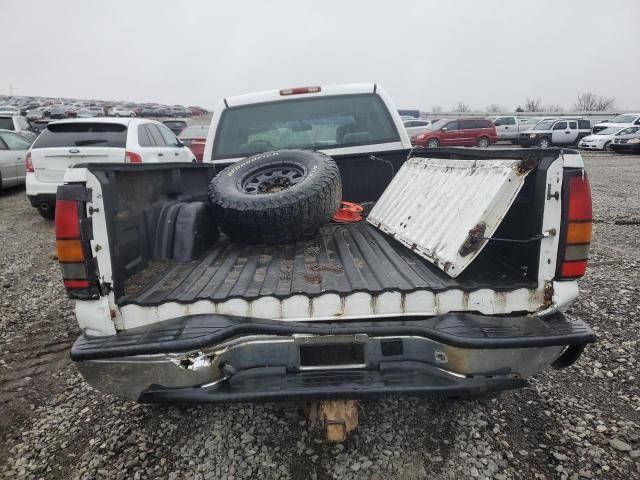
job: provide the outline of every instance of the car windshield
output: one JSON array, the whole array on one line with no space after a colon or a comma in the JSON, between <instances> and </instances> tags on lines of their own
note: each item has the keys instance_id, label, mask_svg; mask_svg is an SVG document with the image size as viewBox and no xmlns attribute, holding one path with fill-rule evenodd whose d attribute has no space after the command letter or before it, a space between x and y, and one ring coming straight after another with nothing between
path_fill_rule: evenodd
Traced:
<instances>
[{"instance_id":1,"label":"car windshield","mask_svg":"<svg viewBox=\"0 0 640 480\"><path fill-rule=\"evenodd\" d=\"M36 140L32 148L73 147L92 146L124 148L126 144L127 127L121 124L99 123L86 123L61 123L50 125L44 130Z\"/></svg>"},{"instance_id":2,"label":"car windshield","mask_svg":"<svg viewBox=\"0 0 640 480\"><path fill-rule=\"evenodd\" d=\"M608 122L610 123L633 123L637 116L638 115L626 114L622 114L624 115L618 115Z\"/></svg>"},{"instance_id":3,"label":"car windshield","mask_svg":"<svg viewBox=\"0 0 640 480\"><path fill-rule=\"evenodd\" d=\"M620 131L620 128L618 127L610 127L596 133L595 135L613 135Z\"/></svg>"},{"instance_id":4,"label":"car windshield","mask_svg":"<svg viewBox=\"0 0 640 480\"><path fill-rule=\"evenodd\" d=\"M209 127L206 125L199 125L197 126L191 126L184 129L180 134L180 138L204 138L207 136Z\"/></svg>"},{"instance_id":5,"label":"car windshield","mask_svg":"<svg viewBox=\"0 0 640 480\"><path fill-rule=\"evenodd\" d=\"M533 128L533 130L550 130L554 123L554 121L539 121Z\"/></svg>"},{"instance_id":6,"label":"car windshield","mask_svg":"<svg viewBox=\"0 0 640 480\"><path fill-rule=\"evenodd\" d=\"M242 157L261 152L282 149L327 149L385 143L399 141L399 135L391 117L379 96L372 94L356 94L352 95L329 96L263 103L229 108L222 113L214 144L212 159Z\"/></svg>"},{"instance_id":7,"label":"car windshield","mask_svg":"<svg viewBox=\"0 0 640 480\"><path fill-rule=\"evenodd\" d=\"M636 133L640 132L640 127L629 127L619 131L617 135L621 136L623 135L638 134Z\"/></svg>"}]
</instances>

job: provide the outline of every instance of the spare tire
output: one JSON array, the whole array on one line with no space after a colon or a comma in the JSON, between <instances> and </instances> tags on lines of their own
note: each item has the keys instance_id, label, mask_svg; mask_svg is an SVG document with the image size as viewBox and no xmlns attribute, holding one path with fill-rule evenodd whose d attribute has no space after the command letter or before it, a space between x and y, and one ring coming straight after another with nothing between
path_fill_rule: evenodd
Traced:
<instances>
[{"instance_id":1,"label":"spare tire","mask_svg":"<svg viewBox=\"0 0 640 480\"><path fill-rule=\"evenodd\" d=\"M315 233L323 225L329 222L341 204L342 186L337 164L328 156L319 152L300 150L281 150L258 154L241 160L226 168L211 180L208 191L216 220L221 230L234 241L249 243L277 243L293 241Z\"/></svg>"}]
</instances>

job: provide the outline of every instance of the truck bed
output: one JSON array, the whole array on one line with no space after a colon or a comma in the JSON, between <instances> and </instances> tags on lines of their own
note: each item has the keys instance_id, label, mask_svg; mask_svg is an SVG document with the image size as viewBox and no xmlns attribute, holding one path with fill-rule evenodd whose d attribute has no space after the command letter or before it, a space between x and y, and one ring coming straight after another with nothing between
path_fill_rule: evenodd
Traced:
<instances>
[{"instance_id":1,"label":"truck bed","mask_svg":"<svg viewBox=\"0 0 640 480\"><path fill-rule=\"evenodd\" d=\"M157 306L169 302L192 305L201 300L209 301L214 306L209 310L233 314L247 314L247 303L263 298L282 300L304 297L317 299L325 297L329 304L339 296L340 312L327 310L330 317L344 313L346 299L359 292L367 293L368 302L359 301L358 313L371 315L383 313L399 314L396 295L402 295L402 309L410 307L404 303L404 294L416 292L429 292L433 294L448 291L468 293L487 288L496 293L536 288L536 283L514 268L496 258L479 258L478 262L457 278L451 278L390 237L368 224L362 222L353 224L331 224L324 227L315 237L292 243L274 246L237 244L223 241L217 243L196 261L180 264L165 264L151 281L138 275L129 279L125 297L120 298L119 305ZM288 312L280 317L308 316L310 301L303 302L293 310L304 308L306 312ZM246 300L234 307L233 299ZM249 312L255 316L262 316L254 310ZM219 306L223 301L227 305L223 310ZM323 315L318 310L312 316ZM389 291L395 295L384 296Z\"/></svg>"}]
</instances>

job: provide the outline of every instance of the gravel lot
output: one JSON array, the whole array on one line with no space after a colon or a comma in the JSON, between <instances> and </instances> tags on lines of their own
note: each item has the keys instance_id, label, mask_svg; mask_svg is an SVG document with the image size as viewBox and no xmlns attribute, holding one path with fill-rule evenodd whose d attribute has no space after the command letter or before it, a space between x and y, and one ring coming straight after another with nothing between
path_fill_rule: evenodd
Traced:
<instances>
[{"instance_id":1,"label":"gravel lot","mask_svg":"<svg viewBox=\"0 0 640 480\"><path fill-rule=\"evenodd\" d=\"M598 333L599 343L588 348L577 364L567 370L545 372L532 380L528 388L492 399L448 401L444 400L390 399L362 402L360 426L343 445L325 445L317 431L309 431L295 404L206 406L191 408L142 406L101 394L86 386L68 358L68 348L78 333L71 302L66 300L54 254L53 227L31 208L21 187L0 193L0 478L90 479L94 478L255 479L384 479L533 478L546 479L640 479L640 344L640 239L640 157L592 154L586 159L594 195L595 231L589 274L582 281L582 294L572 313L588 321Z\"/></svg>"}]
</instances>

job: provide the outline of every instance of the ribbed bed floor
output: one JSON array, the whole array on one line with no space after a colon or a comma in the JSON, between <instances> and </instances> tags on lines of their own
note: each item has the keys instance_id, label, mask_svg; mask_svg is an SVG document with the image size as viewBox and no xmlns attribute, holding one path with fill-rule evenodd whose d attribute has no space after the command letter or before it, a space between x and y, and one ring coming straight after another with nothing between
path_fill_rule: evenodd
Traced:
<instances>
[{"instance_id":1,"label":"ribbed bed floor","mask_svg":"<svg viewBox=\"0 0 640 480\"><path fill-rule=\"evenodd\" d=\"M166 302L191 303L200 300L221 302L236 298L252 301L263 296L283 299L297 295L303 295L311 298L331 293L343 296L357 292L376 294L391 291L406 293L423 290L435 293L453 289L469 292L488 287L495 291L511 291L521 288L535 288L535 283L523 277L520 271L506 271L502 264L497 274L495 263L491 268L481 255L470 268L456 279L452 279L397 242L370 225L363 223L341 225L333 224L323 227L316 237L292 243L272 246L218 243L198 260L190 263L169 265L152 280L140 286L134 294L128 287L129 294L119 300L120 305L135 304L143 306L159 305Z\"/></svg>"}]
</instances>

